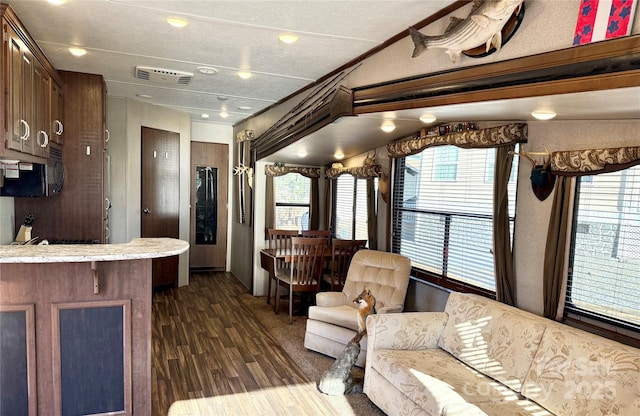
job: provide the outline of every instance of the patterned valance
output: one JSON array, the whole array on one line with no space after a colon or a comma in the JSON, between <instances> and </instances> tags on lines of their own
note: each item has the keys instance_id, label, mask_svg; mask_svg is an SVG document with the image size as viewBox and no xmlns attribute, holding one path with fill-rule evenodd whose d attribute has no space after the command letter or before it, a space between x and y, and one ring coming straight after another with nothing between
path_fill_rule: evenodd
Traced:
<instances>
[{"instance_id":1,"label":"patterned valance","mask_svg":"<svg viewBox=\"0 0 640 416\"><path fill-rule=\"evenodd\" d=\"M298 173L305 177L312 178L320 178L320 168L307 167L287 166L265 165L265 172L266 176L282 176L291 173Z\"/></svg>"},{"instance_id":2,"label":"patterned valance","mask_svg":"<svg viewBox=\"0 0 640 416\"><path fill-rule=\"evenodd\" d=\"M347 168L341 167L332 167L324 172L327 179L334 179L343 174L350 174L359 179L365 179L378 177L382 176L382 166L375 164L374 165L362 166Z\"/></svg>"},{"instance_id":3,"label":"patterned valance","mask_svg":"<svg viewBox=\"0 0 640 416\"><path fill-rule=\"evenodd\" d=\"M238 132L236 136L236 142L239 143L246 141L250 141L254 139L255 138L253 130L243 130L239 132Z\"/></svg>"},{"instance_id":4,"label":"patterned valance","mask_svg":"<svg viewBox=\"0 0 640 416\"><path fill-rule=\"evenodd\" d=\"M476 130L468 130L441 135L433 136L426 136L426 130L416 133L415 137L388 144L387 148L389 157L394 158L407 156L418 153L430 146L445 145L453 145L463 148L487 148L504 146L519 143L523 143L527 142L528 132L528 126L524 123L517 123Z\"/></svg>"},{"instance_id":5,"label":"patterned valance","mask_svg":"<svg viewBox=\"0 0 640 416\"><path fill-rule=\"evenodd\" d=\"M640 146L634 147L625 147L601 149L574 150L568 151L556 151L551 154L551 170L553 174L568 176L582 176L615 171L625 169L640 164Z\"/></svg>"}]
</instances>

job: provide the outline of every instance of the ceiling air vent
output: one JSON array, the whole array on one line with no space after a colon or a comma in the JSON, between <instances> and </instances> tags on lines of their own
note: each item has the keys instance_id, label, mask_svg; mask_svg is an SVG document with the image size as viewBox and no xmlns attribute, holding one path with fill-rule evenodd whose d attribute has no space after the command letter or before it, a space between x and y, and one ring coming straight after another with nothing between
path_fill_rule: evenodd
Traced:
<instances>
[{"instance_id":1,"label":"ceiling air vent","mask_svg":"<svg viewBox=\"0 0 640 416\"><path fill-rule=\"evenodd\" d=\"M135 69L135 77L139 79L158 83L174 85L187 85L191 80L193 73L181 71L159 68L136 66Z\"/></svg>"}]
</instances>

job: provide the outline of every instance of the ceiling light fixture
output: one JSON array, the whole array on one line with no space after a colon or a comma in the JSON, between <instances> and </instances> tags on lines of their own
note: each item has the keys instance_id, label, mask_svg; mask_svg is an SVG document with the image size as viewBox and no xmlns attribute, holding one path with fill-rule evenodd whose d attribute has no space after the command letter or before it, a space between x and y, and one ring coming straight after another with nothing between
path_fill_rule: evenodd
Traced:
<instances>
[{"instance_id":1,"label":"ceiling light fixture","mask_svg":"<svg viewBox=\"0 0 640 416\"><path fill-rule=\"evenodd\" d=\"M238 71L236 75L242 79L248 79L252 77L252 73L248 71Z\"/></svg>"},{"instance_id":2,"label":"ceiling light fixture","mask_svg":"<svg viewBox=\"0 0 640 416\"><path fill-rule=\"evenodd\" d=\"M299 150L297 153L298 156L302 158L306 157L307 155L307 154L306 150Z\"/></svg>"},{"instance_id":3,"label":"ceiling light fixture","mask_svg":"<svg viewBox=\"0 0 640 416\"><path fill-rule=\"evenodd\" d=\"M221 112L220 110L219 116L223 118L227 118L229 115L230 114L226 111L222 110Z\"/></svg>"},{"instance_id":4,"label":"ceiling light fixture","mask_svg":"<svg viewBox=\"0 0 640 416\"><path fill-rule=\"evenodd\" d=\"M187 26L188 25L188 21L182 18L176 17L170 17L165 20L172 26L178 28L182 28Z\"/></svg>"},{"instance_id":5,"label":"ceiling light fixture","mask_svg":"<svg viewBox=\"0 0 640 416\"><path fill-rule=\"evenodd\" d=\"M199 116L203 119L208 119L210 118L209 114L205 113L204 113Z\"/></svg>"},{"instance_id":6,"label":"ceiling light fixture","mask_svg":"<svg viewBox=\"0 0 640 416\"><path fill-rule=\"evenodd\" d=\"M66 3L67 0L47 0L50 4L57 5L61 5L65 3Z\"/></svg>"},{"instance_id":7,"label":"ceiling light fixture","mask_svg":"<svg viewBox=\"0 0 640 416\"><path fill-rule=\"evenodd\" d=\"M136 94L137 97L141 98L148 99L152 98L152 96L147 94Z\"/></svg>"},{"instance_id":8,"label":"ceiling light fixture","mask_svg":"<svg viewBox=\"0 0 640 416\"><path fill-rule=\"evenodd\" d=\"M71 54L77 57L80 57L86 54L87 53L86 49L78 47L71 47L68 49Z\"/></svg>"},{"instance_id":9,"label":"ceiling light fixture","mask_svg":"<svg viewBox=\"0 0 640 416\"><path fill-rule=\"evenodd\" d=\"M548 120L552 119L556 116L556 112L550 111L541 110L539 111L533 111L531 114L533 117L539 120Z\"/></svg>"},{"instance_id":10,"label":"ceiling light fixture","mask_svg":"<svg viewBox=\"0 0 640 416\"><path fill-rule=\"evenodd\" d=\"M250 106L238 106L237 108L240 110L244 110L245 111L250 110L253 108Z\"/></svg>"},{"instance_id":11,"label":"ceiling light fixture","mask_svg":"<svg viewBox=\"0 0 640 416\"><path fill-rule=\"evenodd\" d=\"M419 117L420 121L426 124L432 123L436 120L436 116L435 116L431 114L425 114Z\"/></svg>"},{"instance_id":12,"label":"ceiling light fixture","mask_svg":"<svg viewBox=\"0 0 640 416\"><path fill-rule=\"evenodd\" d=\"M198 72L199 72L206 75L213 75L217 73L219 71L216 69L211 67L201 66L202 67L197 67Z\"/></svg>"},{"instance_id":13,"label":"ceiling light fixture","mask_svg":"<svg viewBox=\"0 0 640 416\"><path fill-rule=\"evenodd\" d=\"M219 96L216 98L220 101L224 101L228 100L228 97L224 96Z\"/></svg>"},{"instance_id":14,"label":"ceiling light fixture","mask_svg":"<svg viewBox=\"0 0 640 416\"><path fill-rule=\"evenodd\" d=\"M295 43L298 39L298 36L292 33L283 33L279 35L279 40L284 43L287 44L291 44Z\"/></svg>"},{"instance_id":15,"label":"ceiling light fixture","mask_svg":"<svg viewBox=\"0 0 640 416\"><path fill-rule=\"evenodd\" d=\"M336 151L333 156L338 160L339 160L343 159L345 155L344 154L342 151Z\"/></svg>"},{"instance_id":16,"label":"ceiling light fixture","mask_svg":"<svg viewBox=\"0 0 640 416\"><path fill-rule=\"evenodd\" d=\"M391 120L387 120L383 122L380 128L380 129L386 133L390 133L394 131L396 127L393 121Z\"/></svg>"}]
</instances>

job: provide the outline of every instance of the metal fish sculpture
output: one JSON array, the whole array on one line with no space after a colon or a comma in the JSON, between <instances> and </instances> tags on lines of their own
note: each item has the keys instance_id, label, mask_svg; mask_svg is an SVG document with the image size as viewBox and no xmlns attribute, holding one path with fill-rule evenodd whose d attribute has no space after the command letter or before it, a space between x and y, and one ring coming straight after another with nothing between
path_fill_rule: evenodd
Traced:
<instances>
[{"instance_id":1,"label":"metal fish sculpture","mask_svg":"<svg viewBox=\"0 0 640 416\"><path fill-rule=\"evenodd\" d=\"M452 18L449 26L443 35L435 36L427 36L413 28L409 28L410 34L415 46L412 57L417 57L429 48L444 48L454 64L463 51L485 44L487 53L493 45L498 51L502 44L502 29L514 12L524 0L492 0L480 1L476 0L470 14L466 19Z\"/></svg>"}]
</instances>

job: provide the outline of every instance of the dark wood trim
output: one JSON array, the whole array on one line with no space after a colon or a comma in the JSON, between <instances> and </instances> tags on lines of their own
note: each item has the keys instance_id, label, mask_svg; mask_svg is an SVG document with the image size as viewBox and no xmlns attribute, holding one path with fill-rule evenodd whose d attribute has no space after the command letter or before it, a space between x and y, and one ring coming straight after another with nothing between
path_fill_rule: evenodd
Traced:
<instances>
[{"instance_id":1,"label":"dark wood trim","mask_svg":"<svg viewBox=\"0 0 640 416\"><path fill-rule=\"evenodd\" d=\"M429 283L452 291L466 293L471 293L476 294L495 300L496 296L495 292L484 289L461 282L432 273L417 269L412 266L411 277L416 280Z\"/></svg>"},{"instance_id":2,"label":"dark wood trim","mask_svg":"<svg viewBox=\"0 0 640 416\"><path fill-rule=\"evenodd\" d=\"M570 326L613 340L636 348L640 348L640 338L638 338L623 334L606 328L600 325L595 324L583 319L579 319L576 317L569 315L562 322Z\"/></svg>"},{"instance_id":3,"label":"dark wood trim","mask_svg":"<svg viewBox=\"0 0 640 416\"><path fill-rule=\"evenodd\" d=\"M407 28L379 45L358 56L332 71L323 76L314 82L307 85L290 94L277 102L246 118L241 120L234 124L234 128L250 119L255 118L286 102L291 99L304 92L319 85L340 72L346 70L363 61L375 54L385 49L399 40L409 36L409 30ZM446 16L456 10L472 2L472 0L459 0L442 9L438 12L420 21L411 27L418 30Z\"/></svg>"},{"instance_id":4,"label":"dark wood trim","mask_svg":"<svg viewBox=\"0 0 640 416\"><path fill-rule=\"evenodd\" d=\"M640 85L640 35L621 38L493 63L398 80L369 86L354 88L354 112L357 114L492 100L600 90L636 86Z\"/></svg>"}]
</instances>

